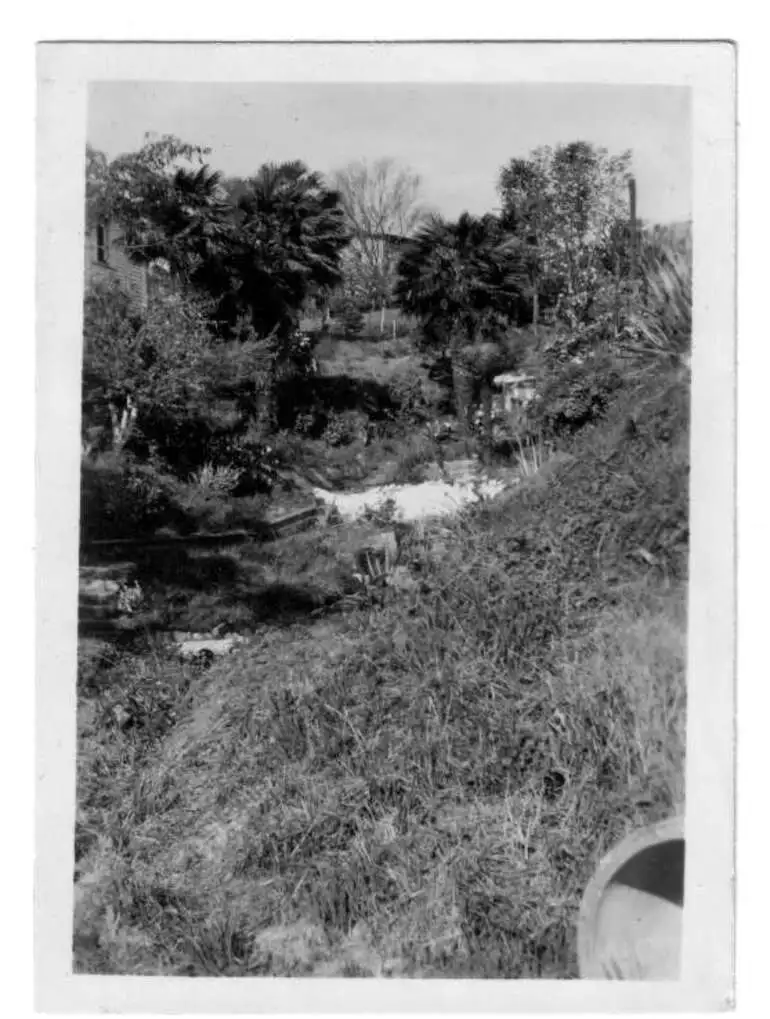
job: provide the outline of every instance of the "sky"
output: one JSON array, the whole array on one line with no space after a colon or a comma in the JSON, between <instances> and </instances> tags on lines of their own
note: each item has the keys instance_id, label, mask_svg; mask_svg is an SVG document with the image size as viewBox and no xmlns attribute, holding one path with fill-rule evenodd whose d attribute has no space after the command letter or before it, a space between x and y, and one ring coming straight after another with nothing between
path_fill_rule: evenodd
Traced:
<instances>
[{"instance_id":1,"label":"sky","mask_svg":"<svg viewBox=\"0 0 770 1019\"><path fill-rule=\"evenodd\" d=\"M616 155L631 148L638 193L638 214L647 221L662 222L680 221L691 216L691 156L690 91L682 87L635 85L451 84L326 84L100 82L90 85L86 140L109 157L138 149L146 132L176 135L184 141L212 148L207 160L227 175L249 176L264 162L300 159L313 169L327 174L355 160L389 157L421 174L424 201L451 219L466 211L479 215L500 205L495 188L500 167L513 157L523 157L536 147L580 140L595 143Z\"/></svg>"}]
</instances>

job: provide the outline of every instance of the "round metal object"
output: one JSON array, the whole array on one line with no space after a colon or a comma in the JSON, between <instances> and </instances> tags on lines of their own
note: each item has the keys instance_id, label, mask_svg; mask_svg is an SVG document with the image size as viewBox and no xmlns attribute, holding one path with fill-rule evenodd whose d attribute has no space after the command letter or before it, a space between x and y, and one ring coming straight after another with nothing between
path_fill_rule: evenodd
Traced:
<instances>
[{"instance_id":1,"label":"round metal object","mask_svg":"<svg viewBox=\"0 0 770 1019\"><path fill-rule=\"evenodd\" d=\"M592 980L638 980L655 981L678 980L680 975L684 894L685 841L683 818L675 818L631 834L605 857L585 892L580 910L578 932L578 951L580 978Z\"/></svg>"}]
</instances>

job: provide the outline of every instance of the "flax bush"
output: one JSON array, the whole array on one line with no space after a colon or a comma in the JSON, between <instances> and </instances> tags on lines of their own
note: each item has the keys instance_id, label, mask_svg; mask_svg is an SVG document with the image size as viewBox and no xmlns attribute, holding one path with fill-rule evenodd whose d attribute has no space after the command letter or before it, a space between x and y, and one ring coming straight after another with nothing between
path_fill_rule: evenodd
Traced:
<instances>
[{"instance_id":1,"label":"flax bush","mask_svg":"<svg viewBox=\"0 0 770 1019\"><path fill-rule=\"evenodd\" d=\"M690 355L692 330L692 271L691 260L688 253L669 249L664 251L650 264L646 266L642 283L621 338L623 351L632 359L646 365L660 361L687 364Z\"/></svg>"}]
</instances>

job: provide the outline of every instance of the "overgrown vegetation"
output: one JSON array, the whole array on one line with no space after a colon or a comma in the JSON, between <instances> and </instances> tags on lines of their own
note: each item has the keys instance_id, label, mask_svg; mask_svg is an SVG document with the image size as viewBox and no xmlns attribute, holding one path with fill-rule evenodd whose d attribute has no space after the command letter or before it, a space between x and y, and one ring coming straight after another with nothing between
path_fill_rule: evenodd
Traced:
<instances>
[{"instance_id":1,"label":"overgrown vegetation","mask_svg":"<svg viewBox=\"0 0 770 1019\"><path fill-rule=\"evenodd\" d=\"M519 473L519 483L506 494L441 522L395 525L386 512L348 525L333 517L314 530L266 543L137 550L134 557L144 598L124 631L80 635L74 969L103 974L564 978L576 976L574 923L581 894L600 856L629 829L683 809L688 508L690 274L688 248L626 228L617 194L627 164L578 144L509 168L500 179L509 200L502 218L424 221L410 175L405 175L416 235L395 260L358 225L355 273L371 270L364 301L345 280L344 237L356 233L350 205L301 163L262 169L249 181L219 181L206 166L178 175L174 158L202 159L201 151L169 138L110 164L90 154L90 208L124 216L130 246L173 267L142 310L111 288L89 291L85 308L82 505L84 561L95 557L91 539L250 528L269 510L311 502L310 489L421 482L470 450ZM215 630L250 638L235 654L208 667L180 661L168 632ZM403 586L362 585L357 554L385 526L395 532ZM410 318L407 336L380 330L382 308L371 311L373 339L330 328L330 309L348 307L349 322L394 291ZM510 420L492 402L494 376L508 367L532 374L537 396ZM562 220L588 210L569 271L548 255ZM564 215L546 220L539 200L546 191ZM251 237L249 254L234 239L234 222Z\"/></svg>"}]
</instances>

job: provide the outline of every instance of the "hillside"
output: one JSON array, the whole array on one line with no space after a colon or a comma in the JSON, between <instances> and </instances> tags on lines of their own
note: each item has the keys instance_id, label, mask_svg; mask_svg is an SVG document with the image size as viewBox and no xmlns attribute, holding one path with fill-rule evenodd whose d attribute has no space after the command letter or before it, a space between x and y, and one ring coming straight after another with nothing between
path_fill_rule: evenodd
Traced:
<instances>
[{"instance_id":1,"label":"hillside","mask_svg":"<svg viewBox=\"0 0 770 1019\"><path fill-rule=\"evenodd\" d=\"M289 539L270 550L224 550L181 598L181 613L224 611L255 629L250 645L204 673L182 664L159 641L80 663L75 955L77 972L188 975L496 977L576 977L574 920L582 889L604 851L632 827L667 816L683 803L684 754L689 380L681 371L660 368L641 377L627 377L601 420L584 428L509 494L451 519L404 532L400 557L416 584L382 603L311 615L349 584L348 541L334 527ZM156 595L168 602L180 575L174 569Z\"/></svg>"}]
</instances>

